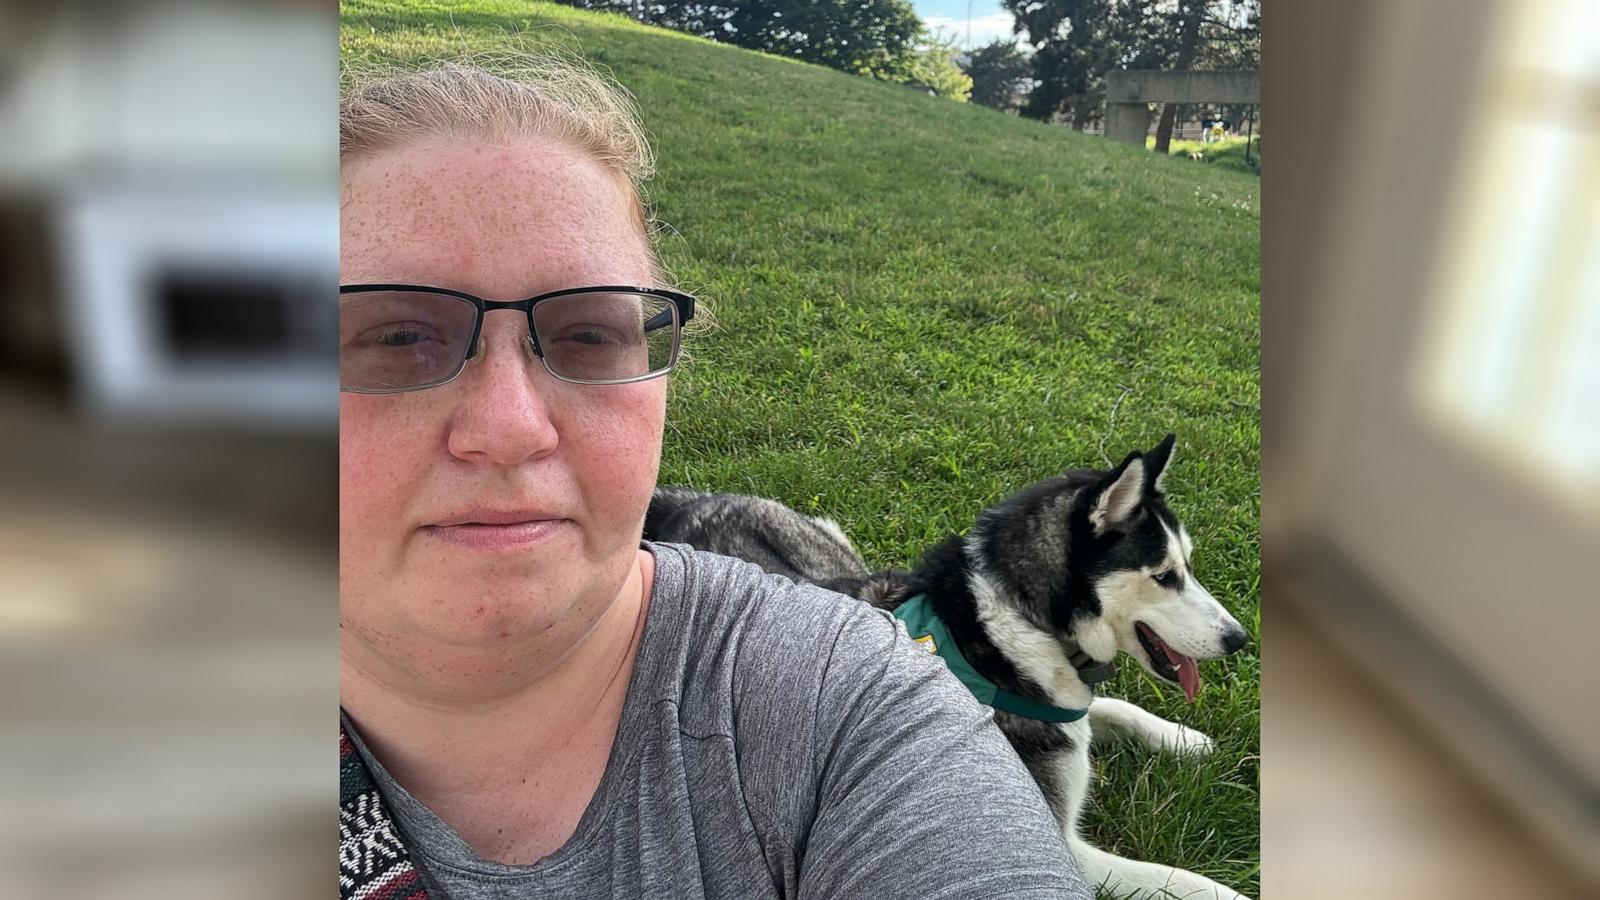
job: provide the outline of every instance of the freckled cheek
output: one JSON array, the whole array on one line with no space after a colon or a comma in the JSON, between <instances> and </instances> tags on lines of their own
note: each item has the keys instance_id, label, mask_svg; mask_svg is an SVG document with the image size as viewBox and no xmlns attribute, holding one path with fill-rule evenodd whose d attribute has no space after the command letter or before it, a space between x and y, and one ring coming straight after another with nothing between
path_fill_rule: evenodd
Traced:
<instances>
[{"instance_id":1,"label":"freckled cheek","mask_svg":"<svg viewBox=\"0 0 1600 900\"><path fill-rule=\"evenodd\" d=\"M625 395L607 398L606 406L592 408L574 419L564 440L568 443L578 478L592 511L614 519L618 525L642 514L656 483L664 423L664 404L661 390L652 383L634 386L607 386Z\"/></svg>"},{"instance_id":2,"label":"freckled cheek","mask_svg":"<svg viewBox=\"0 0 1600 900\"><path fill-rule=\"evenodd\" d=\"M428 443L419 432L415 417L406 417L393 399L346 395L341 398L339 472L341 545L347 540L358 546L375 538L396 521L405 504L404 486L420 483L421 469L419 455L427 450Z\"/></svg>"}]
</instances>

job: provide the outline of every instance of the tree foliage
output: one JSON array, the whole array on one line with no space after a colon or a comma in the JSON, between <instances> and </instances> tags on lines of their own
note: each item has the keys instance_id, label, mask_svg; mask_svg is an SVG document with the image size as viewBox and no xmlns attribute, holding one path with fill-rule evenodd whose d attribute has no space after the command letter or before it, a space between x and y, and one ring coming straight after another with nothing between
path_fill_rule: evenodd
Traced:
<instances>
[{"instance_id":1,"label":"tree foliage","mask_svg":"<svg viewBox=\"0 0 1600 900\"><path fill-rule=\"evenodd\" d=\"M709 3L678 0L560 0L570 6L622 12L650 24L858 74L880 73L911 62L922 34L922 25L908 0L713 0Z\"/></svg>"},{"instance_id":2,"label":"tree foliage","mask_svg":"<svg viewBox=\"0 0 1600 900\"><path fill-rule=\"evenodd\" d=\"M959 49L954 41L926 31L921 36L921 48L899 63L871 73L881 79L912 85L944 98L967 102L973 88L973 80L954 59Z\"/></svg>"},{"instance_id":3,"label":"tree foliage","mask_svg":"<svg viewBox=\"0 0 1600 900\"><path fill-rule=\"evenodd\" d=\"M1033 77L1037 82L1023 113L1046 120L1068 113L1077 129L1099 114L1104 100L1106 72L1116 69L1216 69L1259 68L1260 51L1260 0L1001 0L1004 7L1016 17L1016 29L1035 48Z\"/></svg>"},{"instance_id":4,"label":"tree foliage","mask_svg":"<svg viewBox=\"0 0 1600 900\"><path fill-rule=\"evenodd\" d=\"M971 80L971 102L1006 111L1018 109L1026 94L1028 82L1033 72L1033 65L1013 41L1001 39L972 51L964 70Z\"/></svg>"}]
</instances>

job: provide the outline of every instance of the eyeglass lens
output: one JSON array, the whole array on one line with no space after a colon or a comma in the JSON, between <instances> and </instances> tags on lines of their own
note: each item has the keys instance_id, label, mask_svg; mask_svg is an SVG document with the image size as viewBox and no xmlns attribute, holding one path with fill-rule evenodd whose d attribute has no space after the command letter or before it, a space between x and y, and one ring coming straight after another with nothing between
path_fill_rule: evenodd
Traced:
<instances>
[{"instance_id":1,"label":"eyeglass lens","mask_svg":"<svg viewBox=\"0 0 1600 900\"><path fill-rule=\"evenodd\" d=\"M361 390L399 390L437 385L457 375L468 357L478 309L469 301L451 296L420 292L378 291L342 295L340 305L340 386ZM644 294L597 292L550 297L533 305L533 327L547 368L559 377L582 381L624 381L664 371L671 365L677 342L677 310L671 300Z\"/></svg>"}]
</instances>

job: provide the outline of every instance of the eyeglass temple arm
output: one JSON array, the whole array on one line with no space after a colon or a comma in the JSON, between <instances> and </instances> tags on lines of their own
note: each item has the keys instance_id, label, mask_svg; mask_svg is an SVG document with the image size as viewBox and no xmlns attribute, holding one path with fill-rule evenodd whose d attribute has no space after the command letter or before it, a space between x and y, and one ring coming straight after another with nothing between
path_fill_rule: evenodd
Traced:
<instances>
[{"instance_id":1,"label":"eyeglass temple arm","mask_svg":"<svg viewBox=\"0 0 1600 900\"><path fill-rule=\"evenodd\" d=\"M643 329L647 332L672 325L675 308L669 308L662 311L645 322ZM681 321L687 321L693 317L694 311L692 300L685 303L675 303L676 310L680 313Z\"/></svg>"}]
</instances>

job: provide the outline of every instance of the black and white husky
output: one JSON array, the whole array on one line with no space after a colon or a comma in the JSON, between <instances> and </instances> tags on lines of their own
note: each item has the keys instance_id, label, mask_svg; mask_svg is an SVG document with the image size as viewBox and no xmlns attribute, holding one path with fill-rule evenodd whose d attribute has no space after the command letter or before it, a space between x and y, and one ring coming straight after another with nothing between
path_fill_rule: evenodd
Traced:
<instances>
[{"instance_id":1,"label":"black and white husky","mask_svg":"<svg viewBox=\"0 0 1600 900\"><path fill-rule=\"evenodd\" d=\"M1093 695L1094 684L1111 676L1118 651L1128 654L1153 675L1179 685L1192 702L1200 682L1197 661L1229 655L1247 643L1247 632L1197 580L1190 566L1191 538L1163 500L1161 489L1175 440L1170 435L1148 453L1133 452L1112 470L1075 469L1031 485L980 513L972 530L934 546L912 571L870 571L836 522L811 518L769 499L672 488L658 489L646 520L645 537L744 558L796 580L818 583L895 612L958 672L964 668L994 699L996 721L1042 789L1080 866L1091 881L1113 895L1142 898L1242 898L1235 891L1187 870L1120 857L1087 844L1076 828L1090 785L1090 739L1130 738L1152 749L1185 754L1209 754L1213 739L1121 700ZM933 632L955 647L936 648Z\"/></svg>"}]
</instances>

